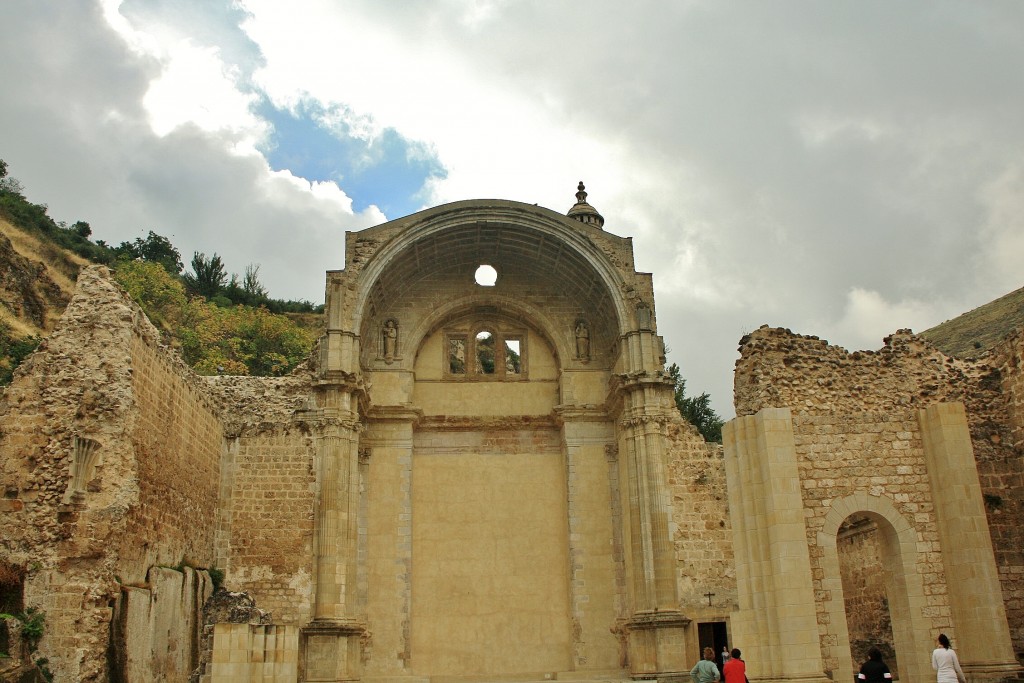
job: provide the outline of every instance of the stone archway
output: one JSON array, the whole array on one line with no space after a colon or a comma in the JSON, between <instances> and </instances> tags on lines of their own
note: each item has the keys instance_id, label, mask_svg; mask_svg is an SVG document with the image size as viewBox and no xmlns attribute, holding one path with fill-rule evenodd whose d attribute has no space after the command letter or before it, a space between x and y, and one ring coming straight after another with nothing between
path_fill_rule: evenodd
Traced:
<instances>
[{"instance_id":1,"label":"stone archway","mask_svg":"<svg viewBox=\"0 0 1024 683\"><path fill-rule=\"evenodd\" d=\"M680 611L664 462L669 445L667 423L680 420L664 370L664 344L657 334L651 275L634 272L630 240L603 232L600 220L576 220L536 206L484 199L446 205L346 236L346 270L328 273L327 331L321 346L318 407L337 432L321 441L313 612L303 657L314 664L344 650L347 676L389 679L402 676L497 676L570 672L579 679L625 668L635 677L677 676L687 671L684 617ZM485 559L473 548L499 538L508 546ZM496 270L494 283L477 282L474 272L484 263ZM445 572L433 566L459 558L475 568ZM531 491L541 498L529 515L516 515L515 505L529 503Z\"/></svg>"},{"instance_id":2,"label":"stone archway","mask_svg":"<svg viewBox=\"0 0 1024 683\"><path fill-rule=\"evenodd\" d=\"M919 564L923 559L917 543L917 531L909 520L899 512L888 498L861 493L834 501L817 536L817 547L821 550L817 564L822 574L821 602L836 643L831 652L837 663L833 677L839 680L854 676L859 663L852 660L843 585L840 572L837 538L842 523L853 515L862 515L874 522L878 535L881 565L884 575L884 588L888 603L895 649L898 654L904 680L926 680L931 673L928 664L932 640L929 623L922 618L926 600Z\"/></svg>"},{"instance_id":3,"label":"stone archway","mask_svg":"<svg viewBox=\"0 0 1024 683\"><path fill-rule=\"evenodd\" d=\"M723 428L740 609L733 619L734 642L747 642L752 680L844 680L853 672L836 540L841 523L855 513L870 516L880 528L894 638L904 668L903 681L925 683L934 677L928 665L933 636L944 631L960 644L961 662L970 679L999 679L1019 669L1013 655L964 409L960 403L938 403L916 411L911 418L895 419L888 415L796 415L788 408L764 408L755 414L738 417Z\"/></svg>"}]
</instances>

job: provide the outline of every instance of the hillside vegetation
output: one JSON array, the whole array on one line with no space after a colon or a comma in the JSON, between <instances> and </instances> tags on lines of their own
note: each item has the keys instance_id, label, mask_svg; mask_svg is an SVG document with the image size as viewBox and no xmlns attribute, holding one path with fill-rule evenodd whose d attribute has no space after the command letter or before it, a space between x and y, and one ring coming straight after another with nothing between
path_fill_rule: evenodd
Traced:
<instances>
[{"instance_id":1,"label":"hillside vegetation","mask_svg":"<svg viewBox=\"0 0 1024 683\"><path fill-rule=\"evenodd\" d=\"M920 335L948 355L966 359L976 358L992 348L1015 329L1024 329L1024 287L925 331Z\"/></svg>"},{"instance_id":2,"label":"hillside vegetation","mask_svg":"<svg viewBox=\"0 0 1024 683\"><path fill-rule=\"evenodd\" d=\"M80 268L92 262L110 266L116 279L162 331L166 339L199 374L283 375L305 360L322 329L322 308L309 303L272 299L258 280L259 266L249 265L242 277L229 275L219 255L194 254L190 271L185 271L178 250L165 238L154 233L111 248L101 240L91 241L92 227L82 220L70 226L50 219L45 205L30 203L22 193L21 183L7 175L7 164L0 159L0 384L9 383L14 369L53 328L71 298Z\"/></svg>"}]
</instances>

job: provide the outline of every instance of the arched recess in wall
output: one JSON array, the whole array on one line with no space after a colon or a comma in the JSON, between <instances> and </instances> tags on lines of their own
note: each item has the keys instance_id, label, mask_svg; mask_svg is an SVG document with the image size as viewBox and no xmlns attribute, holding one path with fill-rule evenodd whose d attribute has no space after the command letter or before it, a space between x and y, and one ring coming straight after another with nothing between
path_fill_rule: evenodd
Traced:
<instances>
[{"instance_id":1,"label":"arched recess in wall","mask_svg":"<svg viewBox=\"0 0 1024 683\"><path fill-rule=\"evenodd\" d=\"M449 281L464 282L468 291L490 301L511 303L502 285L529 283L537 288L558 292L577 309L566 314L586 313L595 323L590 332L593 349L610 349L633 320L623 296L623 278L606 255L584 233L588 228L548 209L512 202L488 200L454 203L419 213L365 264L358 277L359 283L351 326L364 339L373 339L378 327L421 290L428 290L431 278L447 277ZM476 269L485 263L496 268L499 277L495 287L480 287L473 279ZM564 359L572 356L566 352L571 330L545 330ZM420 337L405 331L406 348L414 350ZM364 368L371 352L364 343L361 356Z\"/></svg>"},{"instance_id":2,"label":"arched recess in wall","mask_svg":"<svg viewBox=\"0 0 1024 683\"><path fill-rule=\"evenodd\" d=\"M829 631L836 641L834 653L822 652L824 660L835 659L837 669L831 674L834 680L851 680L861 663L853 661L851 651L837 541L841 525L852 516L865 518L877 525L880 559L885 575L884 580L895 648L901 664L903 680L924 680L932 674L928 667L931 639L922 611L925 603L925 593L918 566L921 559L917 549L917 531L909 520L899 512L889 498L861 493L834 501L817 536L817 544L821 549L821 568L823 575L820 598L828 618Z\"/></svg>"},{"instance_id":3,"label":"arched recess in wall","mask_svg":"<svg viewBox=\"0 0 1024 683\"><path fill-rule=\"evenodd\" d=\"M453 320L475 314L486 317L492 307L501 310L501 317L518 321L537 332L555 351L556 359L571 357L571 351L566 336L557 334L557 326L543 310L513 297L496 297L483 293L475 293L450 301L434 309L431 315L425 317L408 333L409 358L406 362L411 366L415 361L415 355L424 339Z\"/></svg>"}]
</instances>

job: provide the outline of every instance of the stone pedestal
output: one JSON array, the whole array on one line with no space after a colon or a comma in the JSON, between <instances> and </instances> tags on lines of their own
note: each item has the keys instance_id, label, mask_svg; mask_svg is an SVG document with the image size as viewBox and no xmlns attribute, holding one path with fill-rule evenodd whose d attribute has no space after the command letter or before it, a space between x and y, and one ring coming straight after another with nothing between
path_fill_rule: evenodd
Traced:
<instances>
[{"instance_id":1,"label":"stone pedestal","mask_svg":"<svg viewBox=\"0 0 1024 683\"><path fill-rule=\"evenodd\" d=\"M685 629L691 621L677 611L656 611L654 612L637 612L621 626L625 634L630 666L630 675L635 679L657 679L661 681L688 678L689 667L686 662Z\"/></svg>"},{"instance_id":2,"label":"stone pedestal","mask_svg":"<svg viewBox=\"0 0 1024 683\"><path fill-rule=\"evenodd\" d=\"M300 631L300 679L303 683L351 681L360 679L361 641L366 631L362 624L349 622L314 621Z\"/></svg>"}]
</instances>

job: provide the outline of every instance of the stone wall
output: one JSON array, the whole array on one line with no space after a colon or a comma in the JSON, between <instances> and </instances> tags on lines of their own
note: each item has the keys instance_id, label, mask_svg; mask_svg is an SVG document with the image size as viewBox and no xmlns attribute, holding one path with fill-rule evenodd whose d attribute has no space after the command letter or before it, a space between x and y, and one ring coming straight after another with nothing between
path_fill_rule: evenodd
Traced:
<instances>
[{"instance_id":1,"label":"stone wall","mask_svg":"<svg viewBox=\"0 0 1024 683\"><path fill-rule=\"evenodd\" d=\"M922 445L917 410L941 402L961 402L966 406L969 431L986 506L988 521L1015 651L1024 653L1024 553L1024 515L1021 508L1021 449L1015 445L1021 422L1019 401L1021 382L1020 337L1006 341L1000 354L971 362L948 357L905 329L887 337L881 350L850 352L812 336L796 335L787 330L764 327L741 339L741 356L735 371L735 398L737 415L751 415L764 408L789 406L793 414L793 427L800 463L804 497L811 509L853 492L853 483L844 479L851 472L862 481L877 482L877 495L883 491L897 502L902 513L920 525L924 542L939 542L930 489L921 454ZM939 629L950 618L940 563L924 576L930 615ZM809 539L816 532L812 517L808 519Z\"/></svg>"},{"instance_id":2,"label":"stone wall","mask_svg":"<svg viewBox=\"0 0 1024 683\"><path fill-rule=\"evenodd\" d=\"M161 345L158 332L112 280L104 267L83 269L76 293L55 331L19 369L0 401L3 429L0 439L0 480L4 497L0 558L25 572L24 604L46 612L46 630L39 649L60 681L100 681L108 678L107 653L114 607L122 597L122 584L148 589L147 577L154 564L211 566L221 434L215 407L200 382L171 350Z\"/></svg>"},{"instance_id":3,"label":"stone wall","mask_svg":"<svg viewBox=\"0 0 1024 683\"><path fill-rule=\"evenodd\" d=\"M681 422L669 424L668 431L671 448L668 463L668 482L671 490L674 528L673 535L680 585L680 606L685 614L695 616L707 614L725 617L735 605L737 598L725 473L721 444L707 444L691 425ZM714 594L710 600L707 596L709 592Z\"/></svg>"},{"instance_id":4,"label":"stone wall","mask_svg":"<svg viewBox=\"0 0 1024 683\"><path fill-rule=\"evenodd\" d=\"M185 681L199 665L199 641L202 631L201 607L212 594L212 583L207 572L186 567L179 571L171 568L153 567L147 577L147 587L122 586L122 594L115 610L112 632L112 664L108 679L117 683L136 681Z\"/></svg>"},{"instance_id":5,"label":"stone wall","mask_svg":"<svg viewBox=\"0 0 1024 683\"><path fill-rule=\"evenodd\" d=\"M306 362L285 378L224 376L201 378L220 410L225 432L220 455L221 471L215 547L216 566L225 572L225 586L251 593L276 624L303 624L310 618L313 574L313 514L316 491L316 465L319 430L316 424L316 401L310 364Z\"/></svg>"},{"instance_id":6,"label":"stone wall","mask_svg":"<svg viewBox=\"0 0 1024 683\"><path fill-rule=\"evenodd\" d=\"M271 613L275 624L303 624L310 618L313 574L313 521L316 480L315 459L317 437L307 426L299 424L262 429L234 438L225 446L225 478L218 536L218 563L225 571L225 584L232 589L252 593L260 608Z\"/></svg>"},{"instance_id":7,"label":"stone wall","mask_svg":"<svg viewBox=\"0 0 1024 683\"><path fill-rule=\"evenodd\" d=\"M138 501L128 512L123 557L135 559L131 565L121 563L126 573L120 577L127 582L144 581L148 568L154 565L178 565L183 563L199 567L214 567L213 545L216 515L222 432L216 409L204 387L174 354L141 336L134 336L131 344L132 394L134 402L130 426L134 465L132 476L138 488ZM140 546L144 554L136 559L132 557Z\"/></svg>"},{"instance_id":8,"label":"stone wall","mask_svg":"<svg viewBox=\"0 0 1024 683\"><path fill-rule=\"evenodd\" d=\"M988 441L996 440L989 458L978 463L988 516L989 525L1001 578L1008 619L1018 657L1024 661L1024 330L1019 330L999 343L988 358L989 363L999 370L1001 395L1006 409L1008 428L991 430Z\"/></svg>"}]
</instances>

